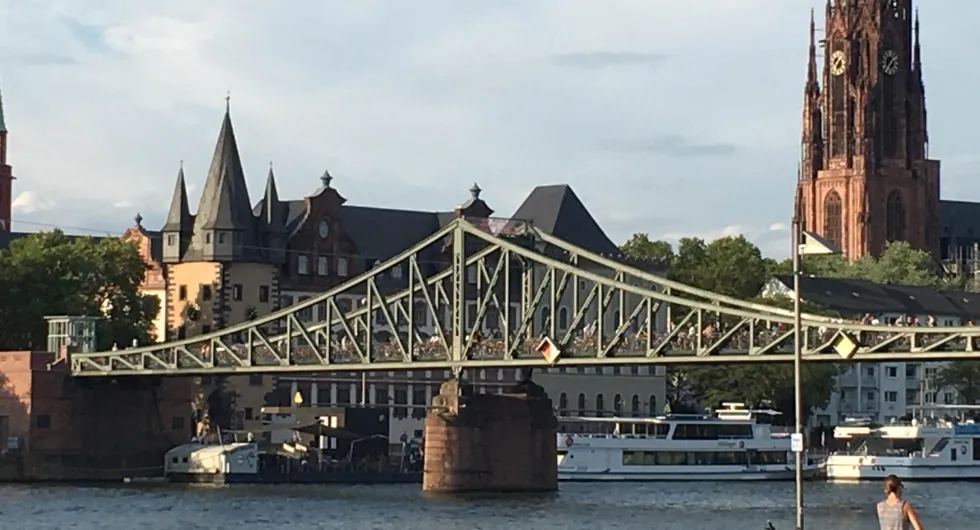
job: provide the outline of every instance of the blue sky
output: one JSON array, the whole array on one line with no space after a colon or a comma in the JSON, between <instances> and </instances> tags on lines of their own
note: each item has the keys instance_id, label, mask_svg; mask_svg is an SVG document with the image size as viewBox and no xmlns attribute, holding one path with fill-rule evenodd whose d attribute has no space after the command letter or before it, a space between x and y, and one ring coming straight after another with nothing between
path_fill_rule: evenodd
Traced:
<instances>
[{"instance_id":1,"label":"blue sky","mask_svg":"<svg viewBox=\"0 0 980 530\"><path fill-rule=\"evenodd\" d=\"M806 0L742 0L683 2L672 0L564 0L471 2L418 0L412 2L303 0L275 3L258 0L0 0L0 74L16 182L15 230L37 230L47 224L121 232L140 211L148 228L161 225L181 159L196 202L220 124L226 90L231 92L231 111L254 200L273 161L283 197L298 198L314 190L325 168L351 204L447 211L464 200L474 180L484 189L484 198L502 214L510 214L535 184L570 183L615 241L641 230L658 239L744 233L772 256L786 255L786 231L796 175L809 8L823 3ZM980 4L972 0L942 0L920 8L932 155L942 160L943 197L980 201L980 191L971 186L977 168L978 79L972 47L980 17Z\"/></svg>"}]
</instances>

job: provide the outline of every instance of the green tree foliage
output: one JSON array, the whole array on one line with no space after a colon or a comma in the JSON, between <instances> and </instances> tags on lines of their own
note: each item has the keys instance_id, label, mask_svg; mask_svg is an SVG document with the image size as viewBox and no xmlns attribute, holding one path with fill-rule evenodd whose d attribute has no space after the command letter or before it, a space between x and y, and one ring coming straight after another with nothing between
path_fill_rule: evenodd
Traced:
<instances>
[{"instance_id":1,"label":"green tree foliage","mask_svg":"<svg viewBox=\"0 0 980 530\"><path fill-rule=\"evenodd\" d=\"M668 242L651 240L647 233L635 233L621 247L621 251L626 255L634 258L661 261L667 264L671 264L674 258L673 250L671 246Z\"/></svg>"},{"instance_id":2,"label":"green tree foliage","mask_svg":"<svg viewBox=\"0 0 980 530\"><path fill-rule=\"evenodd\" d=\"M937 372L934 382L940 388L952 388L956 390L960 402L964 404L975 404L980 403L980 363L973 361L955 361L947 364ZM931 383L930 388L936 388Z\"/></svg>"},{"instance_id":3,"label":"green tree foliage","mask_svg":"<svg viewBox=\"0 0 980 530\"><path fill-rule=\"evenodd\" d=\"M139 294L139 290L146 268L134 244L118 238L107 238L97 241L90 238L69 238L58 230L32 235L12 242L9 250L0 252L0 350L19 350L45 347L47 328L43 317L52 315L103 316L98 329L100 347L107 348L115 344L125 348L135 340L141 344L152 342L152 323L159 309L158 298Z\"/></svg>"}]
</instances>

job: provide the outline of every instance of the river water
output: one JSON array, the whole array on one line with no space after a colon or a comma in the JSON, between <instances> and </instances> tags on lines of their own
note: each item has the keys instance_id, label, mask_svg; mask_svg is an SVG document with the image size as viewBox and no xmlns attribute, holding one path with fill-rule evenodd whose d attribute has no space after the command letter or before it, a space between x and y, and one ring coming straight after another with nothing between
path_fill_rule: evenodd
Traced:
<instances>
[{"instance_id":1,"label":"river water","mask_svg":"<svg viewBox=\"0 0 980 530\"><path fill-rule=\"evenodd\" d=\"M793 483L774 483L717 484L675 483L562 484L559 494L544 496L487 496L449 499L424 497L417 485L377 486L274 486L180 487L165 485L98 487L0 485L0 530L144 530L387 529L410 530L557 529L684 530L761 530L770 519L778 530L794 528ZM879 483L845 485L807 482L807 530L878 530L873 504L881 497ZM980 528L980 483L926 483L907 485L906 496L916 507L927 530Z\"/></svg>"}]
</instances>

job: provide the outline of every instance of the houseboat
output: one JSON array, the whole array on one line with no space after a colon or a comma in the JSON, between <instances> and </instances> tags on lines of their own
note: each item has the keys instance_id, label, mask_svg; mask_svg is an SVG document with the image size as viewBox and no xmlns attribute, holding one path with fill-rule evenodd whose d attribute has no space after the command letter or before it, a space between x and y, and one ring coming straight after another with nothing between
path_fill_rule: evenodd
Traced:
<instances>
[{"instance_id":1,"label":"houseboat","mask_svg":"<svg viewBox=\"0 0 980 530\"><path fill-rule=\"evenodd\" d=\"M669 415L655 418L597 417L568 417L560 419L558 439L558 477L560 481L731 481L754 480L792 480L795 475L795 455L791 451L791 440L788 434L773 432L772 419L780 413L770 410L749 410L741 403L724 403L723 408L712 415ZM809 478L818 474L823 466L812 459L804 458L804 475Z\"/></svg>"}]
</instances>

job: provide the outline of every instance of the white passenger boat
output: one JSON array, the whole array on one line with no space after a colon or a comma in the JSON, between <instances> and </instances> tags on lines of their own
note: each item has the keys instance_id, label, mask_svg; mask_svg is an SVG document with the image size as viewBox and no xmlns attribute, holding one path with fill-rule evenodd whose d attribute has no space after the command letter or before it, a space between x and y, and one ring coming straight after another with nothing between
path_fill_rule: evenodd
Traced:
<instances>
[{"instance_id":1,"label":"white passenger boat","mask_svg":"<svg viewBox=\"0 0 980 530\"><path fill-rule=\"evenodd\" d=\"M653 418L598 418L568 417L560 419L558 439L558 477L560 481L701 481L792 480L795 475L795 457L791 450L791 440L787 434L773 433L771 426L772 418L780 413L769 410L747 410L742 403L726 403L714 416L675 415ZM814 477L822 466L810 458L804 460L805 477Z\"/></svg>"},{"instance_id":2,"label":"white passenger boat","mask_svg":"<svg viewBox=\"0 0 980 530\"><path fill-rule=\"evenodd\" d=\"M914 420L907 424L892 424L884 426L873 426L868 422L852 421L835 429L834 438L847 441L845 450L835 452L828 457L826 466L828 479L836 481L877 480L893 474L904 480L912 481L931 480L980 480L980 425L970 421L958 424L943 420L927 420Z\"/></svg>"}]
</instances>

